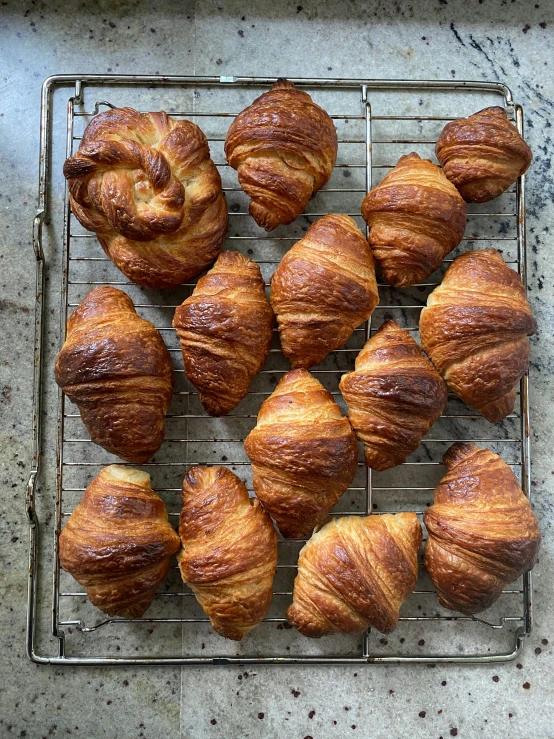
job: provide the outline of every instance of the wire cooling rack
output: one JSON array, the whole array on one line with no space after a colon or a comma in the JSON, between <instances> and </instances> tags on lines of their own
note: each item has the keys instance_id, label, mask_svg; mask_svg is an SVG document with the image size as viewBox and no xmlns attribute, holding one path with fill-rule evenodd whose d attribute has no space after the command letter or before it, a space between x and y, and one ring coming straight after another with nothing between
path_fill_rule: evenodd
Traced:
<instances>
[{"instance_id":1,"label":"wire cooling rack","mask_svg":"<svg viewBox=\"0 0 554 739\"><path fill-rule=\"evenodd\" d=\"M305 540L280 540L274 597L268 618L238 645L215 635L190 590L182 583L175 563L145 617L131 621L106 616L90 605L82 589L58 564L57 535L100 467L118 460L90 441L76 409L53 384L53 361L64 340L67 317L94 285L112 284L129 293L139 313L157 325L174 359L177 389L167 416L166 440L154 458L142 467L151 474L153 488L164 498L175 526L179 515L181 482L187 468L195 464L223 464L239 474L252 493L251 473L242 442L255 423L259 406L289 367L275 338L267 363L252 384L250 393L230 415L218 419L207 416L184 373L177 339L171 323L174 310L192 291L194 283L164 292L145 289L129 282L104 255L94 235L85 231L71 214L61 170L62 161L76 150L85 127L95 114L110 107L131 105L142 111L165 109L171 116L193 120L204 130L223 181L231 218L225 248L238 250L258 262L267 283L280 258L317 218L329 212L348 213L365 229L359 210L366 192L378 183L403 154L412 151L433 158L435 141L446 122L493 104L502 105L523 134L523 113L504 84L480 82L295 79L333 118L340 138L337 163L329 183L311 200L305 214L291 225L265 234L248 214L248 202L222 152L225 136L233 117L276 80L272 79L67 75L46 79L42 94L39 205L33 233L37 275L32 468L25 501L30 525L30 546L27 651L35 662L62 664L190 664L472 662L505 661L515 657L531 627L531 574L508 587L493 608L473 619L442 609L422 566L415 592L403 605L398 629L386 638L372 630L359 637L337 635L309 641L290 627L284 616L291 599L298 553ZM467 440L490 447L511 464L528 496L530 490L528 379L523 377L515 410L502 424L492 425L450 395L444 414L406 464L379 474L366 469L360 456L357 477L331 515L361 515L411 510L420 515L432 502L434 488L444 472L441 456L453 441ZM465 240L428 281L402 291L379 283L380 302L368 324L355 331L348 343L311 371L345 408L337 386L342 372L352 369L357 352L385 318L392 317L416 336L420 309L455 255L469 249L495 247L526 282L524 182L521 177L516 186L491 203L470 205Z\"/></svg>"}]
</instances>

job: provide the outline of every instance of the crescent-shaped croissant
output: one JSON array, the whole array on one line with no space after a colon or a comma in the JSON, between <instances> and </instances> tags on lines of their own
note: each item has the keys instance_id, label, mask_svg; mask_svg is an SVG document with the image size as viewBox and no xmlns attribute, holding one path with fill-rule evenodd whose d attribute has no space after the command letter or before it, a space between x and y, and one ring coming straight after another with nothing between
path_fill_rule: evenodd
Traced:
<instances>
[{"instance_id":1,"label":"crescent-shaped croissant","mask_svg":"<svg viewBox=\"0 0 554 739\"><path fill-rule=\"evenodd\" d=\"M116 108L95 116L86 128L78 151L64 163L64 173L68 183L72 212L85 228L95 232L106 254L129 279L138 284L153 288L165 288L184 283L197 276L211 264L221 250L227 228L227 211L219 173L211 159L207 140L200 128L190 121L173 119L163 112L142 114L131 108Z\"/></svg>"},{"instance_id":2,"label":"crescent-shaped croissant","mask_svg":"<svg viewBox=\"0 0 554 739\"><path fill-rule=\"evenodd\" d=\"M443 459L448 471L435 490L434 504L424 512L424 520L428 533L425 551L425 565L436 588L441 606L471 615L487 609L497 600L505 586L533 567L539 549L541 536L535 516L510 467L496 454L468 443L457 443L450 447Z\"/></svg>"},{"instance_id":3,"label":"crescent-shaped croissant","mask_svg":"<svg viewBox=\"0 0 554 739\"><path fill-rule=\"evenodd\" d=\"M485 202L497 197L511 186L530 166L532 159L532 152L515 127L508 119L506 111L500 107L490 107L468 117L452 121L445 126L436 143L436 153L446 176L456 187L467 202Z\"/></svg>"},{"instance_id":4,"label":"crescent-shaped croissant","mask_svg":"<svg viewBox=\"0 0 554 739\"><path fill-rule=\"evenodd\" d=\"M277 536L270 518L258 501L250 499L244 483L229 470L223 467L194 467L184 477L182 492L183 502L179 530L183 548L177 557L184 582L192 589L199 603L209 618L214 630L228 639L239 640L262 621L268 612L272 595L272 585L277 563Z\"/></svg>"},{"instance_id":5,"label":"crescent-shaped croissant","mask_svg":"<svg viewBox=\"0 0 554 739\"><path fill-rule=\"evenodd\" d=\"M466 223L466 203L439 167L415 153L400 157L397 164L385 177L382 182L367 194L362 204L362 216L370 228L369 241L376 262L380 265L385 280L395 287L408 287L429 276L440 267L446 255L462 241Z\"/></svg>"},{"instance_id":6,"label":"crescent-shaped croissant","mask_svg":"<svg viewBox=\"0 0 554 739\"><path fill-rule=\"evenodd\" d=\"M427 306L421 312L419 328L423 347L437 369L452 390L468 406L480 412L488 421L497 422L513 411L517 384L528 368L530 348L527 336L533 334L537 327L526 298L525 290L518 274L507 266L498 252L494 250L467 252L455 259L445 275L442 282L428 297Z\"/></svg>"},{"instance_id":7,"label":"crescent-shaped croissant","mask_svg":"<svg viewBox=\"0 0 554 739\"><path fill-rule=\"evenodd\" d=\"M416 585L418 570L418 552L422 538L422 531L415 512L364 516L344 516L333 519L312 536L300 552L297 576L294 583L293 602L287 612L288 621L305 636L317 638L332 633L358 634L370 626L385 634L392 632L397 625L400 607Z\"/></svg>"},{"instance_id":8,"label":"crescent-shaped croissant","mask_svg":"<svg viewBox=\"0 0 554 739\"><path fill-rule=\"evenodd\" d=\"M55 379L67 397L78 406L80 414L93 442L125 460L140 464L145 462L159 449L164 437L164 417L171 400L173 389L173 370L170 355L159 333L151 323L137 315L132 300L123 291L107 286L94 288L74 311L68 322L67 338L55 362Z\"/></svg>"},{"instance_id":9,"label":"crescent-shaped croissant","mask_svg":"<svg viewBox=\"0 0 554 739\"><path fill-rule=\"evenodd\" d=\"M281 534L287 538L298 538L309 535L317 524L325 520L329 512L353 480L357 467L357 444L354 432L330 393L306 369L296 369L285 374L270 397L265 400L260 409L256 426L245 439L245 450L252 463L253 484L256 494L276 522Z\"/></svg>"},{"instance_id":10,"label":"crescent-shaped croissant","mask_svg":"<svg viewBox=\"0 0 554 739\"><path fill-rule=\"evenodd\" d=\"M269 353L272 336L273 313L266 299L263 280L258 265L236 252L225 251L218 258L213 268L199 280L193 294L178 307L173 320L181 345L186 376L198 390L202 404L209 414L217 416L230 412L246 395L251 381L262 367Z\"/></svg>"},{"instance_id":11,"label":"crescent-shaped croissant","mask_svg":"<svg viewBox=\"0 0 554 739\"><path fill-rule=\"evenodd\" d=\"M441 414L447 401L447 390L443 381L407 330L403 329L393 320L387 320L367 342L356 358L355 370L342 376L339 387L348 407L348 416L358 438L363 442L366 464L373 469L381 471L402 463L419 446L422 436L427 433Z\"/></svg>"},{"instance_id":12,"label":"crescent-shaped croissant","mask_svg":"<svg viewBox=\"0 0 554 739\"><path fill-rule=\"evenodd\" d=\"M85 588L90 602L111 617L138 618L149 608L158 587L165 579L169 571L170 556L179 550L180 539L169 523L165 503L150 487L150 476L145 472L117 465L112 465L102 469L86 489L82 500L73 511L59 537L59 556L62 567Z\"/></svg>"},{"instance_id":13,"label":"crescent-shaped croissant","mask_svg":"<svg viewBox=\"0 0 554 739\"><path fill-rule=\"evenodd\" d=\"M225 144L225 154L230 166L237 170L240 186L251 199L249 210L257 224L269 231L281 224L290 224L303 212L310 198L329 180L336 160L338 144L336 130L331 118L322 108L315 104L309 95L286 80L279 80L236 117L229 130Z\"/></svg>"},{"instance_id":14,"label":"crescent-shaped croissant","mask_svg":"<svg viewBox=\"0 0 554 739\"><path fill-rule=\"evenodd\" d=\"M338 348L346 342L356 327L368 319L379 300L373 260L369 246L353 219L347 216L331 214L323 217L311 225L306 235L285 254L271 280L271 303L277 317L283 353L289 358L293 367L308 367L319 364L329 352Z\"/></svg>"}]
</instances>

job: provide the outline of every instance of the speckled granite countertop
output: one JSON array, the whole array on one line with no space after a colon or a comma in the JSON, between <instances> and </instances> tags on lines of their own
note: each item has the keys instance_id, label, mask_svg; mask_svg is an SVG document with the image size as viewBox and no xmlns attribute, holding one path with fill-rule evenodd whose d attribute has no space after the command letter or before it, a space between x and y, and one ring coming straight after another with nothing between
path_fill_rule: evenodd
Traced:
<instances>
[{"instance_id":1,"label":"speckled granite countertop","mask_svg":"<svg viewBox=\"0 0 554 739\"><path fill-rule=\"evenodd\" d=\"M554 630L553 597L549 573L554 567L552 430L554 411L551 377L554 364L552 291L554 272L550 241L554 222L552 155L554 4L548 1L481 0L421 2L299 2L242 1L153 3L136 0L99 0L95 3L3 0L0 5L0 266L2 324L0 362L1 447L2 451L0 538L0 737L9 737L205 737L437 737L554 737L552 679ZM24 656L27 550L28 538L22 497L29 468L34 284L30 225L35 211L40 87L45 76L65 72L113 72L127 73L371 77L483 79L505 81L525 108L527 137L536 155L528 179L529 292L540 331L532 340L533 502L545 537L535 577L535 628L518 661L489 667L415 666L379 668L271 668L65 669L32 665Z\"/></svg>"}]
</instances>

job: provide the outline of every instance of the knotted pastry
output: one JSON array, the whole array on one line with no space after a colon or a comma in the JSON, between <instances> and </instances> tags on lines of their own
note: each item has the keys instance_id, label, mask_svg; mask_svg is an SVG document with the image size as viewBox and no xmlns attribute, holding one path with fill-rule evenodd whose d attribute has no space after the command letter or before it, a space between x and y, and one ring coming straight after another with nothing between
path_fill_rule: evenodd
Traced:
<instances>
[{"instance_id":1,"label":"knotted pastry","mask_svg":"<svg viewBox=\"0 0 554 739\"><path fill-rule=\"evenodd\" d=\"M82 500L75 508L59 537L59 556L62 567L85 588L90 602L108 615L129 618L139 618L149 608L158 587L165 579L169 571L170 557L180 548L179 538L169 523L165 503L150 487L150 476L145 472L117 465L112 465L102 469L86 489Z\"/></svg>"},{"instance_id":2,"label":"knotted pastry","mask_svg":"<svg viewBox=\"0 0 554 739\"><path fill-rule=\"evenodd\" d=\"M385 280L395 287L408 287L428 277L440 267L445 258L462 240L466 223L466 203L439 167L415 153L400 157L396 166L384 177L383 181L367 194L362 204L362 216L370 228L369 241L375 259L380 266Z\"/></svg>"},{"instance_id":3,"label":"knotted pastry","mask_svg":"<svg viewBox=\"0 0 554 739\"><path fill-rule=\"evenodd\" d=\"M458 257L446 272L442 283L428 296L427 305L421 312L419 328L423 348L454 393L468 406L479 411L488 421L496 423L513 411L517 384L528 368L530 348L527 336L533 334L537 327L526 298L525 289L517 273L509 268L496 250L481 250L466 253Z\"/></svg>"},{"instance_id":4,"label":"knotted pastry","mask_svg":"<svg viewBox=\"0 0 554 739\"><path fill-rule=\"evenodd\" d=\"M368 319L379 300L373 259L367 241L352 218L344 215L327 215L312 224L305 236L285 254L271 280L271 304L277 316L283 353L289 358L293 367L308 367L319 364L329 352L338 348L346 342L356 327Z\"/></svg>"},{"instance_id":5,"label":"knotted pastry","mask_svg":"<svg viewBox=\"0 0 554 739\"><path fill-rule=\"evenodd\" d=\"M309 535L317 524L325 520L329 512L353 480L357 467L357 444L354 432L330 393L306 369L296 369L285 374L270 397L265 400L260 409L256 426L245 439L245 450L252 463L253 484L256 494L276 522L281 534L287 538L298 538Z\"/></svg>"},{"instance_id":6,"label":"knotted pastry","mask_svg":"<svg viewBox=\"0 0 554 739\"><path fill-rule=\"evenodd\" d=\"M348 417L359 439L363 442L366 464L373 469L382 471L400 464L419 446L422 436L427 433L441 414L447 401L447 390L443 381L407 330L403 329L393 320L387 320L367 342L356 358L355 370L342 376L339 387L348 407Z\"/></svg>"},{"instance_id":7,"label":"knotted pastry","mask_svg":"<svg viewBox=\"0 0 554 739\"><path fill-rule=\"evenodd\" d=\"M500 107L489 107L466 118L458 119L447 124L436 142L436 153L446 176L456 187L467 202L485 202L497 197L511 186L530 166L532 159L532 152L515 127L508 119L506 111Z\"/></svg>"},{"instance_id":8,"label":"knotted pastry","mask_svg":"<svg viewBox=\"0 0 554 739\"><path fill-rule=\"evenodd\" d=\"M418 570L418 552L422 539L422 531L415 512L364 516L343 516L331 520L312 536L300 552L297 576L294 583L293 602L287 612L288 621L305 636L317 638L332 633L357 634L370 627L386 634L394 630L398 622L400 606L416 586Z\"/></svg>"},{"instance_id":9,"label":"knotted pastry","mask_svg":"<svg viewBox=\"0 0 554 739\"><path fill-rule=\"evenodd\" d=\"M535 516L510 467L496 454L468 443L456 443L449 448L443 458L448 471L435 490L434 504L424 512L424 520L428 533L424 557L425 565L436 588L441 606L471 615L487 609L497 600L505 586L533 567L539 549L541 536Z\"/></svg>"},{"instance_id":10,"label":"knotted pastry","mask_svg":"<svg viewBox=\"0 0 554 739\"><path fill-rule=\"evenodd\" d=\"M218 258L213 268L200 279L192 295L177 309L173 320L181 345L186 376L198 390L202 404L209 414L216 416L223 415L232 410L246 395L251 381L262 367L268 355L272 336L273 313L266 299L263 280L258 265L236 252L225 251Z\"/></svg>"},{"instance_id":11,"label":"knotted pastry","mask_svg":"<svg viewBox=\"0 0 554 739\"><path fill-rule=\"evenodd\" d=\"M159 333L151 323L137 315L132 301L123 291L107 286L94 288L75 310L68 321L67 337L55 363L55 380L68 398L78 406L80 414L93 442L125 460L140 464L145 462L159 449L164 437L164 417L171 400L173 389L173 370L170 355Z\"/></svg>"},{"instance_id":12,"label":"knotted pastry","mask_svg":"<svg viewBox=\"0 0 554 739\"><path fill-rule=\"evenodd\" d=\"M251 500L243 482L229 470L223 467L194 467L184 477L182 492L183 502L179 530L183 548L177 557L184 582L192 589L200 605L208 616L215 631L229 639L240 640L266 617L272 597L272 585L277 563L277 536L270 518L257 500Z\"/></svg>"},{"instance_id":13,"label":"knotted pastry","mask_svg":"<svg viewBox=\"0 0 554 739\"><path fill-rule=\"evenodd\" d=\"M335 127L331 118L322 108L315 104L309 95L286 80L279 80L236 117L229 130L225 144L225 154L230 166L237 170L239 182L244 191L251 199L249 210L258 225L270 231L280 224L290 224L303 212L310 198L329 180L336 160L338 143Z\"/></svg>"},{"instance_id":14,"label":"knotted pastry","mask_svg":"<svg viewBox=\"0 0 554 739\"><path fill-rule=\"evenodd\" d=\"M68 181L71 209L84 228L95 232L106 254L129 279L138 284L153 288L166 288L192 280L210 265L221 250L227 227L227 212L218 171L210 157L208 142L199 127L190 121L173 119L162 112L141 114L131 108L116 108L95 116L86 128L78 151L64 163L64 174Z\"/></svg>"}]
</instances>

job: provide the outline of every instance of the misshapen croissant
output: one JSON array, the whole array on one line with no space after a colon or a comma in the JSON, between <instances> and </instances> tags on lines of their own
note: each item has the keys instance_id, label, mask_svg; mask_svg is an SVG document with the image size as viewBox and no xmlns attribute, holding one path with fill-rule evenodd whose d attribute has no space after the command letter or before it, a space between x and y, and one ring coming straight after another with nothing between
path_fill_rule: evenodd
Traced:
<instances>
[{"instance_id":1,"label":"misshapen croissant","mask_svg":"<svg viewBox=\"0 0 554 739\"><path fill-rule=\"evenodd\" d=\"M256 494L276 522L281 533L288 538L299 538L310 534L316 525L325 520L329 512L353 480L357 467L357 442L349 422L342 414L330 393L305 369L296 369L284 375L273 393L261 406L256 426L245 440L245 450L252 463L253 483Z\"/></svg>"},{"instance_id":2,"label":"misshapen croissant","mask_svg":"<svg viewBox=\"0 0 554 739\"><path fill-rule=\"evenodd\" d=\"M219 257L214 266L198 283L192 295L177 309L173 320L181 345L186 376L199 391L201 403L212 416L224 415L233 409L247 393L251 380L261 369L268 355L272 336L273 313L266 299L263 280L258 265L236 252L225 251Z\"/></svg>"},{"instance_id":3,"label":"misshapen croissant","mask_svg":"<svg viewBox=\"0 0 554 739\"><path fill-rule=\"evenodd\" d=\"M196 467L189 470L183 482L183 503L179 531L183 547L178 557L182 578L192 589L200 605L208 616L215 631L229 639L240 640L266 617L272 595L272 584L277 562L277 536L270 518L257 500L250 500L245 485L229 470L223 467Z\"/></svg>"},{"instance_id":4,"label":"misshapen croissant","mask_svg":"<svg viewBox=\"0 0 554 739\"><path fill-rule=\"evenodd\" d=\"M356 359L354 371L342 376L339 387L348 407L348 416L359 439L363 442L366 462L369 467L381 471L402 463L419 446L422 436L427 433L442 412L447 400L447 390L443 381L407 330L403 329L393 320L387 320L373 336L368 340Z\"/></svg>"},{"instance_id":5,"label":"misshapen croissant","mask_svg":"<svg viewBox=\"0 0 554 739\"><path fill-rule=\"evenodd\" d=\"M193 122L172 119L163 112L141 114L131 108L117 108L95 116L85 130L79 149L63 166L68 183L72 211L84 227L95 232L106 254L127 277L138 284L153 288L164 288L181 284L195 277L210 265L221 250L227 227L227 211L219 173L211 159L207 139Z\"/></svg>"},{"instance_id":6,"label":"misshapen croissant","mask_svg":"<svg viewBox=\"0 0 554 739\"><path fill-rule=\"evenodd\" d=\"M362 203L362 216L370 228L369 241L375 259L381 267L385 281L396 287L408 287L429 276L440 267L447 254L459 244L463 237L466 223L466 204L456 189L439 168L429 160L420 158L415 152L400 158L397 164L385 177L382 182L369 192Z\"/></svg>"},{"instance_id":7,"label":"misshapen croissant","mask_svg":"<svg viewBox=\"0 0 554 739\"><path fill-rule=\"evenodd\" d=\"M170 355L159 333L151 323L137 315L132 301L123 291L107 286L94 288L75 310L68 321L67 338L56 360L55 369L55 380L70 400L77 404L82 419L93 441L122 459L139 464L147 461L158 449L164 439L164 417L171 400L173 389L173 370Z\"/></svg>"},{"instance_id":8,"label":"misshapen croissant","mask_svg":"<svg viewBox=\"0 0 554 739\"><path fill-rule=\"evenodd\" d=\"M102 469L87 488L82 499L69 518L59 538L59 553L61 564L86 590L90 602L108 615L129 618L139 618L151 604L157 588L167 576L170 564L170 556L180 548L179 538L169 523L165 504L150 486L150 476L145 472L117 465L112 465Z\"/></svg>"},{"instance_id":9,"label":"misshapen croissant","mask_svg":"<svg viewBox=\"0 0 554 739\"><path fill-rule=\"evenodd\" d=\"M444 174L456 187L467 202L485 202L495 198L510 187L530 166L532 159L532 152L515 127L508 119L506 111L500 107L489 107L466 118L458 119L447 124L436 142L436 154L444 170Z\"/></svg>"},{"instance_id":10,"label":"misshapen croissant","mask_svg":"<svg viewBox=\"0 0 554 739\"><path fill-rule=\"evenodd\" d=\"M315 638L334 633L357 634L372 626L383 633L391 633L397 625L400 606L416 586L418 570L418 552L422 538L422 531L415 512L365 516L344 516L331 520L320 531L313 535L300 552L297 576L294 583L293 602L287 612L288 621L306 636Z\"/></svg>"},{"instance_id":11,"label":"misshapen croissant","mask_svg":"<svg viewBox=\"0 0 554 739\"><path fill-rule=\"evenodd\" d=\"M496 454L468 443L455 443L442 458L448 471L435 490L434 505L425 511L424 520L428 533L425 551L425 565L437 590L440 603L447 608L471 615L487 609L497 600L505 586L533 567L538 551L541 537L535 516L510 467Z\"/></svg>"},{"instance_id":12,"label":"misshapen croissant","mask_svg":"<svg viewBox=\"0 0 554 739\"><path fill-rule=\"evenodd\" d=\"M230 166L237 170L240 186L250 198L250 213L257 223L268 231L280 224L290 224L303 212L311 196L329 180L336 160L338 143L335 127L331 118L323 109L314 103L309 95L286 80L278 80L269 91L263 94L237 116L230 127L225 144L225 154Z\"/></svg>"},{"instance_id":13,"label":"misshapen croissant","mask_svg":"<svg viewBox=\"0 0 554 739\"><path fill-rule=\"evenodd\" d=\"M429 296L426 307L421 312L419 328L423 347L449 386L465 404L479 411L488 421L497 422L513 411L517 384L528 368L530 348L527 336L536 332L536 324L527 301L524 287L517 273L509 268L496 250L481 250L466 253L458 257L446 272L442 283Z\"/></svg>"},{"instance_id":14,"label":"misshapen croissant","mask_svg":"<svg viewBox=\"0 0 554 739\"><path fill-rule=\"evenodd\" d=\"M283 352L290 360L293 367L309 367L321 363L327 353L342 346L348 339L356 327L368 319L379 300L373 260L368 243L352 218L342 215L326 215L312 225L304 237L285 254L271 280L271 304L277 316Z\"/></svg>"}]
</instances>

